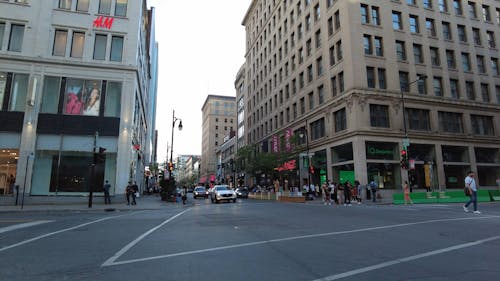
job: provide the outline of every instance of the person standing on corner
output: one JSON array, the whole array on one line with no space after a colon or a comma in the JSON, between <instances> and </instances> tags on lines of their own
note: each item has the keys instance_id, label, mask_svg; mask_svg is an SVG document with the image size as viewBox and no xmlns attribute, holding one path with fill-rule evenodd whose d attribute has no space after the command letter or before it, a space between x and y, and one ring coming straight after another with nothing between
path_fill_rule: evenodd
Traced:
<instances>
[{"instance_id":1,"label":"person standing on corner","mask_svg":"<svg viewBox=\"0 0 500 281\"><path fill-rule=\"evenodd\" d=\"M376 202L376 198L377 186L377 182L376 184L375 180L372 180L369 185L370 185L370 187L372 194L372 202Z\"/></svg>"},{"instance_id":2,"label":"person standing on corner","mask_svg":"<svg viewBox=\"0 0 500 281\"><path fill-rule=\"evenodd\" d=\"M408 184L408 180L407 182L406 180L403 186L404 196L404 203L405 205L409 203L409 204L413 204L413 202L410 197L410 189Z\"/></svg>"},{"instance_id":3,"label":"person standing on corner","mask_svg":"<svg viewBox=\"0 0 500 281\"><path fill-rule=\"evenodd\" d=\"M481 212L477 210L477 186L475 178L475 173L472 171L468 171L468 175L465 179L465 187L469 189L470 198L468 202L464 205L463 206L464 212L469 212L468 207L472 202L473 204L474 209L473 213L476 214L481 214Z\"/></svg>"},{"instance_id":4,"label":"person standing on corner","mask_svg":"<svg viewBox=\"0 0 500 281\"><path fill-rule=\"evenodd\" d=\"M135 202L135 197L134 192L132 187L132 183L133 182L129 181L125 191L126 191L127 205L130 205L130 198L132 197L134 200Z\"/></svg>"},{"instance_id":5,"label":"person standing on corner","mask_svg":"<svg viewBox=\"0 0 500 281\"><path fill-rule=\"evenodd\" d=\"M108 180L106 180L104 186L103 184L104 194L104 198L105 204L111 204L110 193L110 191L111 185L110 185Z\"/></svg>"}]
</instances>

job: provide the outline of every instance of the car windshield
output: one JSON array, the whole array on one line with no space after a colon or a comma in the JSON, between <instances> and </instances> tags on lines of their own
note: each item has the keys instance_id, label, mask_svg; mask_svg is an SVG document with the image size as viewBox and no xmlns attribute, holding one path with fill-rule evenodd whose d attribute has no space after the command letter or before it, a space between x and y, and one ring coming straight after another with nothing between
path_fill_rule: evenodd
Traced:
<instances>
[{"instance_id":1,"label":"car windshield","mask_svg":"<svg viewBox=\"0 0 500 281\"><path fill-rule=\"evenodd\" d=\"M218 186L214 188L216 189L215 190L219 191L224 190L228 190L227 186Z\"/></svg>"},{"instance_id":2,"label":"car windshield","mask_svg":"<svg viewBox=\"0 0 500 281\"><path fill-rule=\"evenodd\" d=\"M203 187L197 187L196 186L195 191L205 191L205 188Z\"/></svg>"}]
</instances>

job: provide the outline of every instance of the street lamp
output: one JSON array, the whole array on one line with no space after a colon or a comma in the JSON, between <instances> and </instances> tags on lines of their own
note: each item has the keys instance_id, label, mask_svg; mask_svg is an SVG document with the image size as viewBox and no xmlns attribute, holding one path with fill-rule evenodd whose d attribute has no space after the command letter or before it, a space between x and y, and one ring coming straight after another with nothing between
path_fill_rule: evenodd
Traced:
<instances>
[{"instance_id":1,"label":"street lamp","mask_svg":"<svg viewBox=\"0 0 500 281\"><path fill-rule=\"evenodd\" d=\"M171 182L173 182L173 175L172 171L173 171L173 147L174 133L175 125L176 121L180 121L179 122L178 128L180 132L183 128L182 121L180 118L175 117L175 111L173 110L172 129L171 138L171 142L170 161L169 169L171 169L169 171Z\"/></svg>"}]
</instances>

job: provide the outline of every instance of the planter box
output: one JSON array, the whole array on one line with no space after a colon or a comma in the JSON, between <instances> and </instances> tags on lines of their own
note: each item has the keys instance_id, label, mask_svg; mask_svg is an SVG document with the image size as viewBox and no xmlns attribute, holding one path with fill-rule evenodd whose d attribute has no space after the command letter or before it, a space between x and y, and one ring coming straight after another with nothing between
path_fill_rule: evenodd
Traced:
<instances>
[{"instance_id":1,"label":"planter box","mask_svg":"<svg viewBox=\"0 0 500 281\"><path fill-rule=\"evenodd\" d=\"M302 203L305 203L305 197L303 196L279 196L279 201L284 202Z\"/></svg>"}]
</instances>

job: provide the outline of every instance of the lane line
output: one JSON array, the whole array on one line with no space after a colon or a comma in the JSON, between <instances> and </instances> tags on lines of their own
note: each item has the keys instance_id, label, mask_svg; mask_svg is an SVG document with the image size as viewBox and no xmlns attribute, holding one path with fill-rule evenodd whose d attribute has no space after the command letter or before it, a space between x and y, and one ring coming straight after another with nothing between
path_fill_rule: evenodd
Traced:
<instances>
[{"instance_id":1,"label":"lane line","mask_svg":"<svg viewBox=\"0 0 500 281\"><path fill-rule=\"evenodd\" d=\"M76 226L63 229L53 232L45 234L26 240L7 246L0 248L0 252L6 251L7 250L13 248L33 242L38 240L58 234L65 232L83 227L89 225L107 220L116 218L121 217L126 215L128 214L123 214L125 215L121 215L110 217L108 217L81 224Z\"/></svg>"},{"instance_id":2,"label":"lane line","mask_svg":"<svg viewBox=\"0 0 500 281\"><path fill-rule=\"evenodd\" d=\"M500 216L483 216L479 217L471 217L461 218L443 219L431 220L416 222L391 225L365 228L350 230L332 232L297 236L260 241L232 245L196 250L175 253L136 259L115 262L116 259L112 261L107 260L103 266L107 266L120 265L168 258L216 251L252 246L273 243L296 240L321 237L356 233L377 230L395 228L399 227L433 223L440 222L471 220L500 218Z\"/></svg>"},{"instance_id":3,"label":"lane line","mask_svg":"<svg viewBox=\"0 0 500 281\"><path fill-rule=\"evenodd\" d=\"M139 236L116 253L102 264L101 267L115 265L115 261L133 247L143 239L147 236L161 227L166 224L178 217L190 210L191 209L187 209L183 211L166 220L160 224Z\"/></svg>"},{"instance_id":4,"label":"lane line","mask_svg":"<svg viewBox=\"0 0 500 281\"><path fill-rule=\"evenodd\" d=\"M35 221L26 223L18 224L6 227L0 228L0 234L6 232L15 230L29 227L37 225L46 223L53 222L52 220L43 220L39 221Z\"/></svg>"},{"instance_id":5,"label":"lane line","mask_svg":"<svg viewBox=\"0 0 500 281\"><path fill-rule=\"evenodd\" d=\"M500 236L494 236L488 238L467 243L453 246L410 256L389 261L370 266L365 267L349 271L342 273L329 276L318 279L312 281L329 281L336 280L372 271L391 266L402 263L404 263L423 258L457 250L474 246L486 243L491 241L500 239Z\"/></svg>"}]
</instances>

